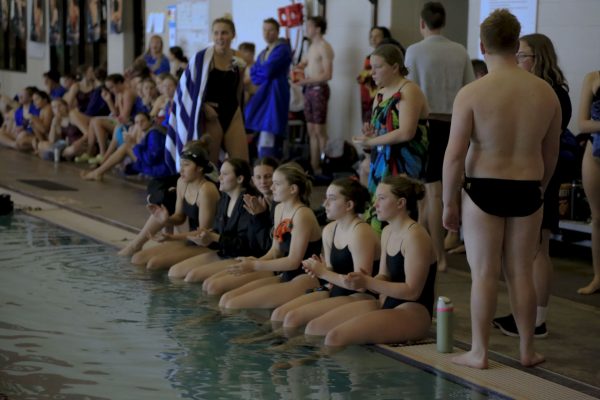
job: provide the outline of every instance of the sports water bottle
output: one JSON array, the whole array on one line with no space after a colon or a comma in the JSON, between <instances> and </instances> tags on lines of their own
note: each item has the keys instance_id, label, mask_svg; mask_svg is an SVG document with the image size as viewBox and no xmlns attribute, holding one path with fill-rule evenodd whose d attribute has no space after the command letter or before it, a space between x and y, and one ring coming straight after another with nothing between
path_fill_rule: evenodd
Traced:
<instances>
[{"instance_id":1,"label":"sports water bottle","mask_svg":"<svg viewBox=\"0 0 600 400\"><path fill-rule=\"evenodd\" d=\"M450 299L441 295L438 299L436 311L437 311L437 351L443 353L451 353L453 350L453 305Z\"/></svg>"}]
</instances>

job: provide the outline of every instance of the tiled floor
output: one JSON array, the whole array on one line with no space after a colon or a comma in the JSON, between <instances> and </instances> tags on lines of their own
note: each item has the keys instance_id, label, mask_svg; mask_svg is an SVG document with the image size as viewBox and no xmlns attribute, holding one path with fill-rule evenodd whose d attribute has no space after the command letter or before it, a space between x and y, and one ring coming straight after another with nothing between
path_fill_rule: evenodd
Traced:
<instances>
[{"instance_id":1,"label":"tiled floor","mask_svg":"<svg viewBox=\"0 0 600 400\"><path fill-rule=\"evenodd\" d=\"M40 204L29 206L36 213L41 214L57 223L75 226L88 235L97 236L100 229L88 220L56 211L61 207L122 228L106 232L99 239L118 246L129 237L131 232L141 227L148 215L144 207L144 186L139 182L133 182L110 176L103 182L84 182L79 177L79 167L67 163L53 164L10 150L0 149L0 192L5 188L43 200ZM592 272L587 248L570 248L562 246L561 257L553 259L556 270L548 319L549 335L547 339L536 340L536 345L539 351L546 355L548 361L541 366L527 371L542 378L550 380L600 398L600 372L598 361L600 357L600 341L598 335L600 324L600 294L584 297L574 294L575 289L591 279ZM437 294L449 296L455 304L456 320L455 338L459 348L470 342L469 302L470 279L464 255L450 256L450 271L438 277ZM493 330L490 343L495 365L516 367L518 339L502 336L498 330ZM20 181L24 179L46 180L62 184L78 190L74 191L51 191ZM498 304L498 315L502 315L509 310L505 287L502 283ZM313 198L315 206L320 200L325 188L316 188ZM497 377L501 375L495 366L483 374L489 377ZM499 385L515 385L508 379L500 380ZM453 373L468 375L468 371L454 368ZM19 195L15 195L16 204L22 204ZM38 206L44 211L35 211Z\"/></svg>"}]
</instances>

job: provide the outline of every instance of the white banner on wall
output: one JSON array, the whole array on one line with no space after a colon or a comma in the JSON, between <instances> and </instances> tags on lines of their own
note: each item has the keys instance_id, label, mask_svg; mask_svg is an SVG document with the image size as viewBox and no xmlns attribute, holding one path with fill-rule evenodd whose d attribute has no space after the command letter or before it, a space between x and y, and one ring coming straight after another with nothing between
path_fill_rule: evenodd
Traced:
<instances>
[{"instance_id":1,"label":"white banner on wall","mask_svg":"<svg viewBox=\"0 0 600 400\"><path fill-rule=\"evenodd\" d=\"M209 4L208 0L179 1L176 6L176 31L177 45L181 47L189 59L196 53L209 45L210 37Z\"/></svg>"},{"instance_id":2,"label":"white banner on wall","mask_svg":"<svg viewBox=\"0 0 600 400\"><path fill-rule=\"evenodd\" d=\"M537 32L536 31L537 13L538 0L481 0L480 15L480 23L488 17L491 12L497 9L502 8L508 9L511 13L517 17L521 25L521 36Z\"/></svg>"}]
</instances>

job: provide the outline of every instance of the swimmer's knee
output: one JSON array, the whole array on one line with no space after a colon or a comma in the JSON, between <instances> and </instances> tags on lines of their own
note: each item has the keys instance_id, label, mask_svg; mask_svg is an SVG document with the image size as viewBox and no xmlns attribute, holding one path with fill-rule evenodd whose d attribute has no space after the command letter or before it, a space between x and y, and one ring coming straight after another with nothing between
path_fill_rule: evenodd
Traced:
<instances>
[{"instance_id":1,"label":"swimmer's knee","mask_svg":"<svg viewBox=\"0 0 600 400\"><path fill-rule=\"evenodd\" d=\"M189 275L189 273L179 264L177 264L169 268L168 275L169 278L178 279L185 279L187 282L187 275Z\"/></svg>"},{"instance_id":2,"label":"swimmer's knee","mask_svg":"<svg viewBox=\"0 0 600 400\"><path fill-rule=\"evenodd\" d=\"M301 326L302 324L301 314L296 310L292 310L287 313L283 319L283 327L286 328L295 328Z\"/></svg>"},{"instance_id":3,"label":"swimmer's knee","mask_svg":"<svg viewBox=\"0 0 600 400\"><path fill-rule=\"evenodd\" d=\"M284 319L289 312L285 312L284 306L281 306L274 309L269 320L279 322L284 321Z\"/></svg>"},{"instance_id":4,"label":"swimmer's knee","mask_svg":"<svg viewBox=\"0 0 600 400\"><path fill-rule=\"evenodd\" d=\"M165 264L159 259L155 258L157 257L152 257L146 264L146 266L147 270L152 271L160 270L165 268Z\"/></svg>"},{"instance_id":5,"label":"swimmer's knee","mask_svg":"<svg viewBox=\"0 0 600 400\"><path fill-rule=\"evenodd\" d=\"M344 345L343 338L343 333L340 329L336 327L327 333L324 343L326 346L335 347L339 347Z\"/></svg>"}]
</instances>

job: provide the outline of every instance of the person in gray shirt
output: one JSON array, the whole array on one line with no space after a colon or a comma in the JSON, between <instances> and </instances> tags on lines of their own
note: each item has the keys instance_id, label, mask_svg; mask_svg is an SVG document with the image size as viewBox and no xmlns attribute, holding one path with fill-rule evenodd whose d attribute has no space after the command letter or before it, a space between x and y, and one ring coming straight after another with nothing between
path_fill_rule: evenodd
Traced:
<instances>
[{"instance_id":1,"label":"person in gray shirt","mask_svg":"<svg viewBox=\"0 0 600 400\"><path fill-rule=\"evenodd\" d=\"M475 79L470 58L464 46L446 38L441 33L446 21L446 11L440 2L428 2L423 6L420 19L420 31L424 39L408 47L406 54L406 65L409 71L408 78L416 83L425 94L430 108L429 121L429 153L428 164L425 178L426 188L425 205L421 211L420 222L427 227L432 237L438 261L438 270L445 271L447 267L446 256L444 249L444 233L442 225L442 166L449 135L452 109L455 96L462 87Z\"/></svg>"}]
</instances>

